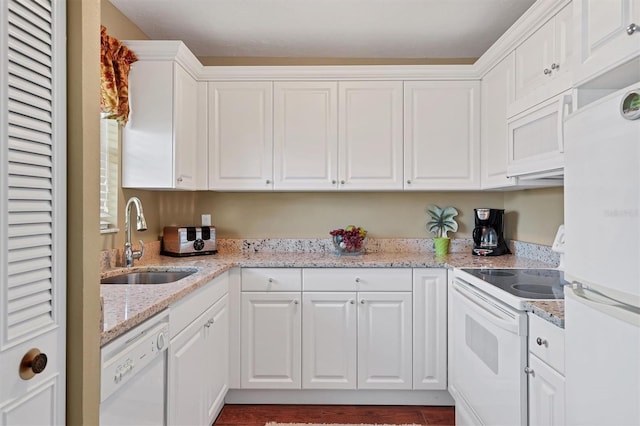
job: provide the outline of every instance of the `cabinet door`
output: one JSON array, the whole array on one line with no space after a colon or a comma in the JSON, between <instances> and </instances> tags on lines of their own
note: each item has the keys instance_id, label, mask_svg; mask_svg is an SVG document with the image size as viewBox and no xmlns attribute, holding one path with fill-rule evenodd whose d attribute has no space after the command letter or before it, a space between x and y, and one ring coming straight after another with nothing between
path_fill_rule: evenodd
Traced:
<instances>
[{"instance_id":1,"label":"cabinet door","mask_svg":"<svg viewBox=\"0 0 640 426\"><path fill-rule=\"evenodd\" d=\"M295 292L262 293L243 292L242 296L241 345L241 388L252 388L297 389L301 388L301 307L300 303L301 293Z\"/></svg>"},{"instance_id":2,"label":"cabinet door","mask_svg":"<svg viewBox=\"0 0 640 426\"><path fill-rule=\"evenodd\" d=\"M414 269L413 274L413 389L447 389L447 271L443 269Z\"/></svg>"},{"instance_id":3,"label":"cabinet door","mask_svg":"<svg viewBox=\"0 0 640 426\"><path fill-rule=\"evenodd\" d=\"M412 389L412 299L411 292L363 292L358 294L358 389Z\"/></svg>"},{"instance_id":4,"label":"cabinet door","mask_svg":"<svg viewBox=\"0 0 640 426\"><path fill-rule=\"evenodd\" d=\"M206 379L203 373L207 369L208 359L205 332L208 319L208 312L205 312L194 321L172 340L169 347L168 374L167 384L168 388L168 423L172 425L190 425L203 424L205 420L204 388Z\"/></svg>"},{"instance_id":5,"label":"cabinet door","mask_svg":"<svg viewBox=\"0 0 640 426\"><path fill-rule=\"evenodd\" d=\"M575 68L575 36L574 31L575 27L575 23L573 15L573 6L571 2L555 15L554 20L554 57L552 66L551 82L547 93L547 97L555 95L572 87L573 72Z\"/></svg>"},{"instance_id":6,"label":"cabinet door","mask_svg":"<svg viewBox=\"0 0 640 426\"><path fill-rule=\"evenodd\" d=\"M176 189L186 189L191 190L206 189L206 162L201 162L200 158L206 158L206 138L200 128L206 124L200 115L200 110L203 105L199 104L201 98L199 90L207 90L186 72L179 64L174 64L174 102L173 109L175 156L174 172L175 185Z\"/></svg>"},{"instance_id":7,"label":"cabinet door","mask_svg":"<svg viewBox=\"0 0 640 426\"><path fill-rule=\"evenodd\" d=\"M274 189L292 190L296 189L313 190L337 189L338 142L337 133L337 82L275 82L274 87Z\"/></svg>"},{"instance_id":8,"label":"cabinet door","mask_svg":"<svg viewBox=\"0 0 640 426\"><path fill-rule=\"evenodd\" d=\"M582 83L596 75L623 63L632 58L637 57L640 52L640 30L637 30L630 35L626 32L629 25L633 23L640 26L640 0L582 0L573 2L579 41L577 66L575 78L575 86Z\"/></svg>"},{"instance_id":9,"label":"cabinet door","mask_svg":"<svg viewBox=\"0 0 640 426\"><path fill-rule=\"evenodd\" d=\"M129 77L129 100L131 111L128 122L122 129L122 187L127 188L173 188L175 184L174 173L173 103L174 61L137 61L132 65Z\"/></svg>"},{"instance_id":10,"label":"cabinet door","mask_svg":"<svg viewBox=\"0 0 640 426\"><path fill-rule=\"evenodd\" d=\"M483 77L481 85L482 120L481 131L481 183L482 189L501 188L515 185L515 179L507 176L508 151L507 106L514 101L514 54L511 53Z\"/></svg>"},{"instance_id":11,"label":"cabinet door","mask_svg":"<svg viewBox=\"0 0 640 426\"><path fill-rule=\"evenodd\" d=\"M208 82L209 166L209 189L216 190L272 190L273 180L272 82Z\"/></svg>"},{"instance_id":12,"label":"cabinet door","mask_svg":"<svg viewBox=\"0 0 640 426\"><path fill-rule=\"evenodd\" d=\"M303 297L303 317L302 380L302 388L356 389L356 351L357 347L356 322L356 292L348 292L332 293L328 292L304 292Z\"/></svg>"},{"instance_id":13,"label":"cabinet door","mask_svg":"<svg viewBox=\"0 0 640 426\"><path fill-rule=\"evenodd\" d=\"M402 82L347 82L339 82L339 160L340 164L339 181L339 188L343 190L373 190L402 189L402 139L403 135Z\"/></svg>"},{"instance_id":14,"label":"cabinet door","mask_svg":"<svg viewBox=\"0 0 640 426\"><path fill-rule=\"evenodd\" d=\"M530 354L529 357L529 367L532 371L529 375L529 425L534 426L543 425L547 426L554 425L565 425L565 414L564 410L565 402L565 378L535 356Z\"/></svg>"},{"instance_id":15,"label":"cabinet door","mask_svg":"<svg viewBox=\"0 0 640 426\"><path fill-rule=\"evenodd\" d=\"M480 85L478 81L422 82L405 82L404 166L405 190L433 190L478 189L480 184L480 154L479 97Z\"/></svg>"},{"instance_id":16,"label":"cabinet door","mask_svg":"<svg viewBox=\"0 0 640 426\"><path fill-rule=\"evenodd\" d=\"M554 47L555 41L554 20L552 19L547 22L520 45L515 50L515 102L522 104L530 99L535 99L540 97L545 85L549 82L552 73L551 66L554 61ZM527 103L532 104L536 102L532 100Z\"/></svg>"},{"instance_id":17,"label":"cabinet door","mask_svg":"<svg viewBox=\"0 0 640 426\"><path fill-rule=\"evenodd\" d=\"M228 387L229 351L229 309L228 296L225 295L222 299L217 302L207 313L207 321L205 324L205 343L204 362L203 367L210 371L199 379L204 382L205 392L204 394L207 420L206 424L211 425L224 405L224 400Z\"/></svg>"}]
</instances>

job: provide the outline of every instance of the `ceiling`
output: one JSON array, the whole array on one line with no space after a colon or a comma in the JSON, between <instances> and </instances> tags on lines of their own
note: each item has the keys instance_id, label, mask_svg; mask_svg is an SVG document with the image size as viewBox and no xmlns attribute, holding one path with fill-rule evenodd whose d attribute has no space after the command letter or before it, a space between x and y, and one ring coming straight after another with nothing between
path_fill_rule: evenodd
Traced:
<instances>
[{"instance_id":1,"label":"ceiling","mask_svg":"<svg viewBox=\"0 0 640 426\"><path fill-rule=\"evenodd\" d=\"M196 56L209 57L383 58L478 58L533 4L535 0L110 0L112 4L131 20L150 38L160 40L182 40Z\"/></svg>"}]
</instances>

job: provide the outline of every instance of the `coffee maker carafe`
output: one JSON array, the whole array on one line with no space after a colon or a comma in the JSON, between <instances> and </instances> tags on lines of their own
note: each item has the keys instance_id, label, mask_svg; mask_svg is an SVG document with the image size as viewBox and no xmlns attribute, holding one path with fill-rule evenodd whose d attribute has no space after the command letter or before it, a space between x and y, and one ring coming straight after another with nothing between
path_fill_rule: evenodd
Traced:
<instances>
[{"instance_id":1,"label":"coffee maker carafe","mask_svg":"<svg viewBox=\"0 0 640 426\"><path fill-rule=\"evenodd\" d=\"M479 208L474 210L475 214L475 227L472 234L474 242L472 254L480 256L496 256L510 253L508 248L504 239L504 209Z\"/></svg>"}]
</instances>

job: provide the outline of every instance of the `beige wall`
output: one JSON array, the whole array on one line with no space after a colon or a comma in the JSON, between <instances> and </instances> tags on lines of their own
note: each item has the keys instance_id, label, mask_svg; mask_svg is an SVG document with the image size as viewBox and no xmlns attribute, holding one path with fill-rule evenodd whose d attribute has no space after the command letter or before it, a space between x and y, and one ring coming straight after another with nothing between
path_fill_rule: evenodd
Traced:
<instances>
[{"instance_id":1,"label":"beige wall","mask_svg":"<svg viewBox=\"0 0 640 426\"><path fill-rule=\"evenodd\" d=\"M458 209L459 231L451 236L461 238L469 238L474 224L473 209L479 207L504 208L506 212L505 233L507 238L547 245L551 244L559 223L563 223L563 188L552 188L507 192L350 192L313 192L301 193L255 192L241 193L201 191L195 192L159 192L135 190L126 190L125 194L136 195L142 199L149 230L141 234L134 231L133 240L155 241L161 234L163 226L200 224L202 214L210 214L220 238L325 238L329 230L351 224L365 226L373 238L426 238L432 236L424 229L427 220L426 207L430 204L436 204L442 207L451 205Z\"/></svg>"},{"instance_id":2,"label":"beige wall","mask_svg":"<svg viewBox=\"0 0 640 426\"><path fill-rule=\"evenodd\" d=\"M67 4L67 80L67 110L68 133L67 152L68 195L67 312L67 425L89 425L98 423L100 358L99 353L99 248L96 238L99 225L99 104L99 98L100 0L69 0Z\"/></svg>"},{"instance_id":3,"label":"beige wall","mask_svg":"<svg viewBox=\"0 0 640 426\"><path fill-rule=\"evenodd\" d=\"M427 192L351 193L347 192L333 193L203 193L199 195L195 220L199 223L201 213L210 213L221 237L265 238L269 237L292 238L326 238L330 230L351 224L362 226L369 230L371 236L377 238L425 238L433 236L424 229L427 221L426 207L430 204L456 207L460 213L457 219L460 227L458 232L452 236L461 237L470 236L473 225L473 207L488 207L503 208L503 194L495 192ZM175 216L166 219L178 220Z\"/></svg>"},{"instance_id":4,"label":"beige wall","mask_svg":"<svg viewBox=\"0 0 640 426\"><path fill-rule=\"evenodd\" d=\"M551 245L559 225L564 223L564 205L563 196L564 192L562 187L557 188L533 189L505 193L504 204L507 211L506 225L506 234L513 239L547 245Z\"/></svg>"}]
</instances>

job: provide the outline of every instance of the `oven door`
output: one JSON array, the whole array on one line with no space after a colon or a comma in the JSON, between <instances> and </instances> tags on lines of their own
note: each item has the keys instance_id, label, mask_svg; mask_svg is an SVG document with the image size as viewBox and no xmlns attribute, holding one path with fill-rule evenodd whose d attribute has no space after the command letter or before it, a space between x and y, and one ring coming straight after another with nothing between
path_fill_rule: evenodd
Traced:
<instances>
[{"instance_id":1,"label":"oven door","mask_svg":"<svg viewBox=\"0 0 640 426\"><path fill-rule=\"evenodd\" d=\"M527 321L525 312L517 311L499 302L458 277L451 285L451 361L450 382L456 405L461 404L466 412L470 411L483 425L527 425L527 379L523 369L526 364L526 339Z\"/></svg>"}]
</instances>

